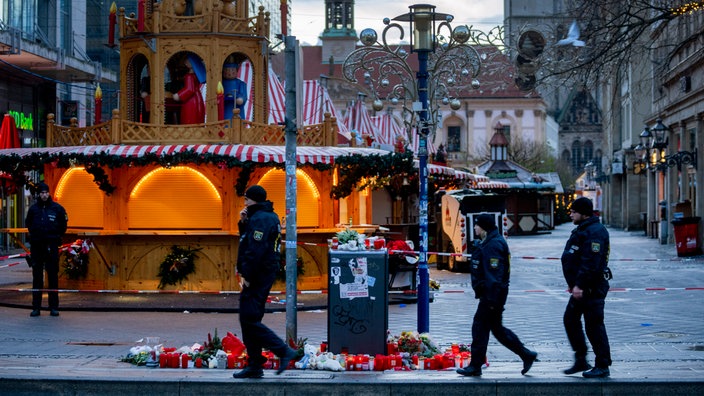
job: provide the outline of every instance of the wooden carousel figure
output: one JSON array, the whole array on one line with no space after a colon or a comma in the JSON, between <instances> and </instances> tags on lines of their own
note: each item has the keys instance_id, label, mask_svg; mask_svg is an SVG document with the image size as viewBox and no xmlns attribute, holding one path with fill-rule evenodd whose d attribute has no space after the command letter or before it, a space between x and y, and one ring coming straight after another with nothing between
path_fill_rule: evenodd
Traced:
<instances>
[{"instance_id":1,"label":"wooden carousel figure","mask_svg":"<svg viewBox=\"0 0 704 396\"><path fill-rule=\"evenodd\" d=\"M205 120L205 104L200 90L201 82L205 82L205 68L196 56L188 54L184 64L186 65L187 71L183 78L183 86L178 92L174 93L172 98L176 102L180 102L180 124L190 124L203 123Z\"/></svg>"}]
</instances>

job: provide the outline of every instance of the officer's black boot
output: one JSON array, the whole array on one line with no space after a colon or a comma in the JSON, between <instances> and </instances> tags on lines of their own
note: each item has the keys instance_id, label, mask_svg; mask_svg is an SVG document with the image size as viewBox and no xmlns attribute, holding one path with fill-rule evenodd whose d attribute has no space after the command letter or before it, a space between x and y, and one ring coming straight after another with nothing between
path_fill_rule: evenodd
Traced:
<instances>
[{"instance_id":1,"label":"officer's black boot","mask_svg":"<svg viewBox=\"0 0 704 396\"><path fill-rule=\"evenodd\" d=\"M592 367L587 361L585 356L577 356L574 364L572 367L565 370L563 372L567 375L573 374L591 369Z\"/></svg>"}]
</instances>

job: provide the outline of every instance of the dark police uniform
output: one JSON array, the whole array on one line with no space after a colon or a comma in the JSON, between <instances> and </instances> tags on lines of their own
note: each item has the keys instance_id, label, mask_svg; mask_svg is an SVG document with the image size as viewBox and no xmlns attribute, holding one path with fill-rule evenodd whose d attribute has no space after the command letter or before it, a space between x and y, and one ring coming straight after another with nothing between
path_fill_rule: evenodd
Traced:
<instances>
[{"instance_id":1,"label":"dark police uniform","mask_svg":"<svg viewBox=\"0 0 704 396\"><path fill-rule=\"evenodd\" d=\"M59 256L58 250L67 228L68 217L64 208L49 197L45 202L40 199L29 208L25 221L29 233L30 245L30 254L32 259L33 289L44 289L44 270L47 274L48 289L58 290ZM59 301L58 292L51 290L48 294L48 306L52 312L58 309ZM33 310L41 310L42 291L34 291L32 301ZM48 191L48 187L43 190Z\"/></svg>"},{"instance_id":2,"label":"dark police uniform","mask_svg":"<svg viewBox=\"0 0 704 396\"><path fill-rule=\"evenodd\" d=\"M595 353L595 366L601 368L608 368L611 364L610 348L604 322L604 312L605 298L609 289L609 283L607 279L610 275L608 268L608 260L610 249L608 230L599 222L599 217L593 216L586 219L575 228L567 242L561 258L563 273L570 290L576 285L583 290L583 297L578 300L571 296L566 308L563 319L568 338L577 358L582 359L587 355L587 347L583 330L580 317L584 316L585 331Z\"/></svg>"},{"instance_id":3,"label":"dark police uniform","mask_svg":"<svg viewBox=\"0 0 704 396\"><path fill-rule=\"evenodd\" d=\"M509 288L510 268L510 252L506 242L497 229L488 232L485 239L481 241L476 251L472 254L471 265L471 279L476 298L480 300L474 318L472 327L471 360L470 364L473 368L478 370L485 361L490 331L500 343L523 359L535 359L530 356L531 352L525 348L519 339L513 332L502 325L502 314L507 298Z\"/></svg>"},{"instance_id":4,"label":"dark police uniform","mask_svg":"<svg viewBox=\"0 0 704 396\"><path fill-rule=\"evenodd\" d=\"M248 206L247 211L248 220L239 222L240 242L238 253L237 268L238 273L248 282L250 286L243 286L240 297L240 308L239 315L242 331L243 341L247 349L249 366L259 368L267 361L262 355L262 349L266 348L283 358L288 352L288 346L271 330L261 322L265 313L265 304L279 268L280 257L281 226L278 216L274 213L272 201L264 201Z\"/></svg>"}]
</instances>

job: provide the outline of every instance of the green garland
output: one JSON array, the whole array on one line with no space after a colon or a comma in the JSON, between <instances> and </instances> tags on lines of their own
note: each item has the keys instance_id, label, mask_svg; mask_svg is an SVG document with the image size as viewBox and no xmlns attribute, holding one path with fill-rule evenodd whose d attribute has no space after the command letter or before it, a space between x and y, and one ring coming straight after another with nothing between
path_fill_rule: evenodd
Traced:
<instances>
[{"instance_id":1,"label":"green garland","mask_svg":"<svg viewBox=\"0 0 704 396\"><path fill-rule=\"evenodd\" d=\"M157 276L160 278L159 289L163 289L167 285L173 285L182 283L189 275L195 272L195 261L196 253L203 249L201 248L196 248L172 246L171 253L167 255L161 263L159 272Z\"/></svg>"},{"instance_id":2,"label":"green garland","mask_svg":"<svg viewBox=\"0 0 704 396\"><path fill-rule=\"evenodd\" d=\"M34 185L27 175L36 172L41 173L47 164L59 168L68 168L78 166L85 166L88 173L93 175L95 183L108 195L114 191L116 187L111 184L104 168L113 169L125 166L136 166L159 165L166 168L183 164L192 164L196 165L209 164L225 169L238 168L242 169L236 184L235 189L238 195L243 195L252 172L258 168L283 168L284 164L272 162L262 163L250 161L241 161L234 157L208 153L198 153L193 150L165 155L148 153L141 157L123 157L102 152L89 155L73 153L72 154L39 152L23 156L15 154L0 156L0 171L10 175L18 187L29 185L30 189L35 189ZM335 199L343 198L351 194L355 189L360 190L367 187L379 188L385 178L397 175L410 175L414 173L412 152L365 156L360 154L337 157L334 164L308 164L304 166L319 170L329 170L337 166L339 178L338 185L331 190L331 197ZM366 183L360 182L367 179Z\"/></svg>"}]
</instances>

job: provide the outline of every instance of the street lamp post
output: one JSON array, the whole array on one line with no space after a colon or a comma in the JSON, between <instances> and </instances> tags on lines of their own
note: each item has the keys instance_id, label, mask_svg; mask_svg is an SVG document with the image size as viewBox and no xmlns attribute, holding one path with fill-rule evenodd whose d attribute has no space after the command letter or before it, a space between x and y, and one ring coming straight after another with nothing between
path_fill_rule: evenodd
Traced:
<instances>
[{"instance_id":1,"label":"street lamp post","mask_svg":"<svg viewBox=\"0 0 704 396\"><path fill-rule=\"evenodd\" d=\"M637 146L639 150L636 155L640 154L649 158L640 157L647 162L649 167L654 171L660 171L664 172L667 168L676 166L679 172L683 165L692 165L696 170L697 164L697 157L698 153L696 148L692 151L688 151L680 150L673 154L667 155L666 150L668 146L668 138L667 133L669 128L663 124L659 117L651 130L646 126L644 130L640 135L642 148Z\"/></svg>"},{"instance_id":2,"label":"street lamp post","mask_svg":"<svg viewBox=\"0 0 704 396\"><path fill-rule=\"evenodd\" d=\"M348 81L357 82L359 77L372 87L375 97L373 107L377 112L384 108L382 98L394 105L402 104L403 118L409 132L415 128L418 133L419 186L419 250L418 273L418 332L424 333L429 331L429 276L427 260L428 244L428 138L434 135L440 102L457 111L460 107L460 102L452 93L467 87L478 88L480 83L475 79L481 68L481 61L478 52L466 42L490 44L503 41L502 30L496 35L474 31L465 25L451 27L452 16L435 12L435 6L427 4L409 5L409 13L394 17L393 21L410 22L411 36L411 51L418 54L418 71L414 72L407 62L408 52L400 45L391 47L387 40L387 33L392 29L399 32L401 41L404 35L403 27L386 17L380 43L376 31L365 28L360 34L361 47L350 54L343 65L343 73ZM449 32L447 36L442 35L443 30ZM436 27L436 21L441 21Z\"/></svg>"}]
</instances>

